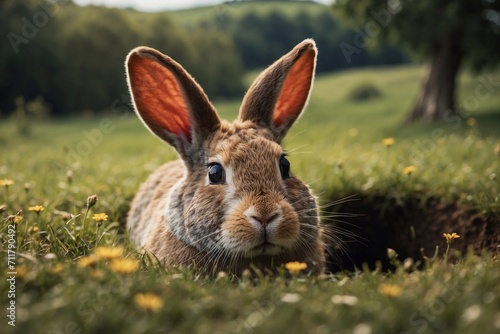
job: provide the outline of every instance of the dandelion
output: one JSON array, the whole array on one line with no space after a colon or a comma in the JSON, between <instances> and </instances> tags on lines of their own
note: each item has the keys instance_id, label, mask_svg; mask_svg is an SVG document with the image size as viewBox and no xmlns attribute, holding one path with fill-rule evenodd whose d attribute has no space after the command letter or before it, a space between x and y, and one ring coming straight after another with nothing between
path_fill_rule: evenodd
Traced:
<instances>
[{"instance_id":1,"label":"dandelion","mask_svg":"<svg viewBox=\"0 0 500 334\"><path fill-rule=\"evenodd\" d=\"M95 256L91 255L89 256L85 256L78 259L76 263L78 267L82 268L92 266L96 264L98 262L98 258Z\"/></svg>"},{"instance_id":2,"label":"dandelion","mask_svg":"<svg viewBox=\"0 0 500 334\"><path fill-rule=\"evenodd\" d=\"M98 195L92 195L88 197L86 203L86 210L84 215L83 220L82 234L84 234L86 230L86 224L88 213L91 207L92 207L96 204L98 199L97 196ZM97 223L99 227L101 222L102 224L102 221L98 222L96 220L96 225Z\"/></svg>"},{"instance_id":3,"label":"dandelion","mask_svg":"<svg viewBox=\"0 0 500 334\"><path fill-rule=\"evenodd\" d=\"M18 266L17 268L16 266L15 274L16 278L20 279L21 280L25 278L28 272L26 268L27 267L22 266Z\"/></svg>"},{"instance_id":4,"label":"dandelion","mask_svg":"<svg viewBox=\"0 0 500 334\"><path fill-rule=\"evenodd\" d=\"M141 294L136 294L134 297L134 301L137 306L143 309L150 311L156 311L160 309L163 305L163 301L160 297L155 294L149 293L139 293Z\"/></svg>"},{"instance_id":5,"label":"dandelion","mask_svg":"<svg viewBox=\"0 0 500 334\"><path fill-rule=\"evenodd\" d=\"M445 255L445 263L447 263L448 255L450 248L453 243L454 239L460 238L460 234L459 236L458 234L454 232L452 233L443 233L443 237L446 239L447 247Z\"/></svg>"},{"instance_id":6,"label":"dandelion","mask_svg":"<svg viewBox=\"0 0 500 334\"><path fill-rule=\"evenodd\" d=\"M443 233L443 237L445 238L447 243L449 244L453 243L453 240L461 237L458 234L454 232L452 233Z\"/></svg>"},{"instance_id":7,"label":"dandelion","mask_svg":"<svg viewBox=\"0 0 500 334\"><path fill-rule=\"evenodd\" d=\"M31 234L38 232L39 230L38 226L31 226L30 228L29 226L28 232Z\"/></svg>"},{"instance_id":8,"label":"dandelion","mask_svg":"<svg viewBox=\"0 0 500 334\"><path fill-rule=\"evenodd\" d=\"M97 195L93 194L95 195L92 195L87 198L87 203L86 201L87 207L89 209L94 206L97 202L98 198L97 199Z\"/></svg>"},{"instance_id":9,"label":"dandelion","mask_svg":"<svg viewBox=\"0 0 500 334\"><path fill-rule=\"evenodd\" d=\"M307 264L305 263L295 261L293 262L289 262L285 264L285 268L291 273L293 274L297 274L301 272L300 271L307 269Z\"/></svg>"},{"instance_id":10,"label":"dandelion","mask_svg":"<svg viewBox=\"0 0 500 334\"><path fill-rule=\"evenodd\" d=\"M97 258L109 260L122 257L124 250L122 247L112 247L100 246L96 248L95 247L94 254Z\"/></svg>"},{"instance_id":11,"label":"dandelion","mask_svg":"<svg viewBox=\"0 0 500 334\"><path fill-rule=\"evenodd\" d=\"M415 173L416 167L413 165L409 165L411 166L404 167L402 171L403 174L406 175L411 175L414 171Z\"/></svg>"},{"instance_id":12,"label":"dandelion","mask_svg":"<svg viewBox=\"0 0 500 334\"><path fill-rule=\"evenodd\" d=\"M282 296L281 301L285 303L296 303L300 301L301 300L301 296L299 294L293 293L286 293L286 294Z\"/></svg>"},{"instance_id":13,"label":"dandelion","mask_svg":"<svg viewBox=\"0 0 500 334\"><path fill-rule=\"evenodd\" d=\"M139 262L133 259L127 258L123 258L125 259L116 259L112 260L109 264L109 267L111 270L121 274L128 274L136 272L139 268Z\"/></svg>"},{"instance_id":14,"label":"dandelion","mask_svg":"<svg viewBox=\"0 0 500 334\"><path fill-rule=\"evenodd\" d=\"M49 273L56 275L57 274L63 271L64 267L62 264L58 263L59 264L56 264L52 267L50 268Z\"/></svg>"},{"instance_id":15,"label":"dandelion","mask_svg":"<svg viewBox=\"0 0 500 334\"><path fill-rule=\"evenodd\" d=\"M10 215L5 219L8 221L15 224L19 224L22 220L23 219L23 215L22 210L20 210L14 215Z\"/></svg>"},{"instance_id":16,"label":"dandelion","mask_svg":"<svg viewBox=\"0 0 500 334\"><path fill-rule=\"evenodd\" d=\"M98 269L93 269L91 273L91 277L95 279L98 279L102 277L102 271Z\"/></svg>"},{"instance_id":17,"label":"dandelion","mask_svg":"<svg viewBox=\"0 0 500 334\"><path fill-rule=\"evenodd\" d=\"M7 201L9 197L9 186L13 185L14 183L14 181L9 179L0 179L0 186L3 186L5 189L6 195Z\"/></svg>"},{"instance_id":18,"label":"dandelion","mask_svg":"<svg viewBox=\"0 0 500 334\"><path fill-rule=\"evenodd\" d=\"M41 205L37 205L33 206L30 206L28 209L29 211L34 212L38 214L42 211L44 211L45 208Z\"/></svg>"},{"instance_id":19,"label":"dandelion","mask_svg":"<svg viewBox=\"0 0 500 334\"><path fill-rule=\"evenodd\" d=\"M382 141L383 145L387 147L391 147L395 142L394 138L390 137L388 138L384 138Z\"/></svg>"},{"instance_id":20,"label":"dandelion","mask_svg":"<svg viewBox=\"0 0 500 334\"><path fill-rule=\"evenodd\" d=\"M387 284L381 284L379 287L379 292L384 295L388 297L393 298L400 296L402 292L402 288L401 287L397 285Z\"/></svg>"},{"instance_id":21,"label":"dandelion","mask_svg":"<svg viewBox=\"0 0 500 334\"><path fill-rule=\"evenodd\" d=\"M15 183L13 182L15 181L8 179L3 179L1 180L0 181L0 186L3 186L7 188Z\"/></svg>"},{"instance_id":22,"label":"dandelion","mask_svg":"<svg viewBox=\"0 0 500 334\"><path fill-rule=\"evenodd\" d=\"M357 304L358 303L358 299L356 296L348 295L333 295L331 299L332 303L342 305L346 305L353 306Z\"/></svg>"},{"instance_id":23,"label":"dandelion","mask_svg":"<svg viewBox=\"0 0 500 334\"><path fill-rule=\"evenodd\" d=\"M99 227L101 226L103 221L107 221L108 219L108 215L104 213L98 213L93 215L92 219L95 220L97 227Z\"/></svg>"},{"instance_id":24,"label":"dandelion","mask_svg":"<svg viewBox=\"0 0 500 334\"><path fill-rule=\"evenodd\" d=\"M28 183L24 183L24 189L27 194L28 194L31 188L31 185Z\"/></svg>"}]
</instances>

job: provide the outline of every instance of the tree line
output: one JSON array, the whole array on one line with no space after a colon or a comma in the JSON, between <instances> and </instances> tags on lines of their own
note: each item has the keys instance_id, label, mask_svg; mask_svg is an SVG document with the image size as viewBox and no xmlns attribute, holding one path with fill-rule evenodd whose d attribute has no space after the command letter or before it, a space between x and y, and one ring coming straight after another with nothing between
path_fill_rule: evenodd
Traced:
<instances>
[{"instance_id":1,"label":"tree line","mask_svg":"<svg viewBox=\"0 0 500 334\"><path fill-rule=\"evenodd\" d=\"M8 115L13 112L20 97L27 101L42 100L55 116L79 114L88 110L96 112L109 109L112 102L127 93L124 71L124 58L131 49L139 45L147 45L162 51L178 61L197 79L211 98L230 98L241 95L244 91L243 78L247 71L265 67L285 53L303 38L314 37L321 52L318 61L318 72L332 71L347 67L406 62L404 54L395 47L381 47L376 53L361 47L354 57L347 57L339 45L343 41L351 41L356 38L356 31L340 25L327 6L320 15L305 11L291 16L276 10L265 14L249 12L237 17L228 17L223 20L217 19L216 15L195 25L182 25L174 19L172 12L156 13L143 13L134 11L92 6L80 7L67 0L5 0L0 3L0 34L2 38L0 56L0 69L3 74L0 78L0 115Z\"/></svg>"}]
</instances>

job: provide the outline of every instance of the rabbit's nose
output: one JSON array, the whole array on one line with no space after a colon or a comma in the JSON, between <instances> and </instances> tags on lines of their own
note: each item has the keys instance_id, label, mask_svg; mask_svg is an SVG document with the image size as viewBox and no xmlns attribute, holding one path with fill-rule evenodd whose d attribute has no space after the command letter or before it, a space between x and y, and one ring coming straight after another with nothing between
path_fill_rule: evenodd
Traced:
<instances>
[{"instance_id":1,"label":"rabbit's nose","mask_svg":"<svg viewBox=\"0 0 500 334\"><path fill-rule=\"evenodd\" d=\"M263 228L267 228L266 227L274 222L279 219L280 215L281 214L277 212L271 215L252 215L250 218L259 223Z\"/></svg>"}]
</instances>

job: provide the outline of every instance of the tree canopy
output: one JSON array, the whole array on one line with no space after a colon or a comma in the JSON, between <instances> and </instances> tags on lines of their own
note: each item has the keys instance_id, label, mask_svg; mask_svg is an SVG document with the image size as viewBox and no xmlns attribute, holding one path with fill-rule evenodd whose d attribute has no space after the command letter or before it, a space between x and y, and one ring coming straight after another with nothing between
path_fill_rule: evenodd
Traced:
<instances>
[{"instance_id":1,"label":"tree canopy","mask_svg":"<svg viewBox=\"0 0 500 334\"><path fill-rule=\"evenodd\" d=\"M334 6L334 10L342 14L343 20L357 26L364 40L373 44L391 42L405 46L415 54L428 61L428 67L423 81L421 93L409 117L410 121L421 119L425 121L437 120L458 112L458 107L455 101L455 77L462 64L478 71L498 63L500 50L500 1L496 0L445 0L441 1L423 0L419 1L401 0L388 1L384 0L338 0ZM346 45L345 49L349 55L356 51L361 45Z\"/></svg>"}]
</instances>

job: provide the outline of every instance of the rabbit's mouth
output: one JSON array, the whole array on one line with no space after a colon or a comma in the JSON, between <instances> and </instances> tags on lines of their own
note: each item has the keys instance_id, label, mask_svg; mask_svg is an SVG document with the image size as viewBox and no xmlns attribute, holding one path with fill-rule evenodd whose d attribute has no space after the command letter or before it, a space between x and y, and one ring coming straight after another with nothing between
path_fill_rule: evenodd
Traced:
<instances>
[{"instance_id":1,"label":"rabbit's mouth","mask_svg":"<svg viewBox=\"0 0 500 334\"><path fill-rule=\"evenodd\" d=\"M279 254L282 250L282 249L283 248L278 245L271 243L267 241L265 241L260 244L254 247L248 252L251 257L255 256L268 255L275 255Z\"/></svg>"}]
</instances>

